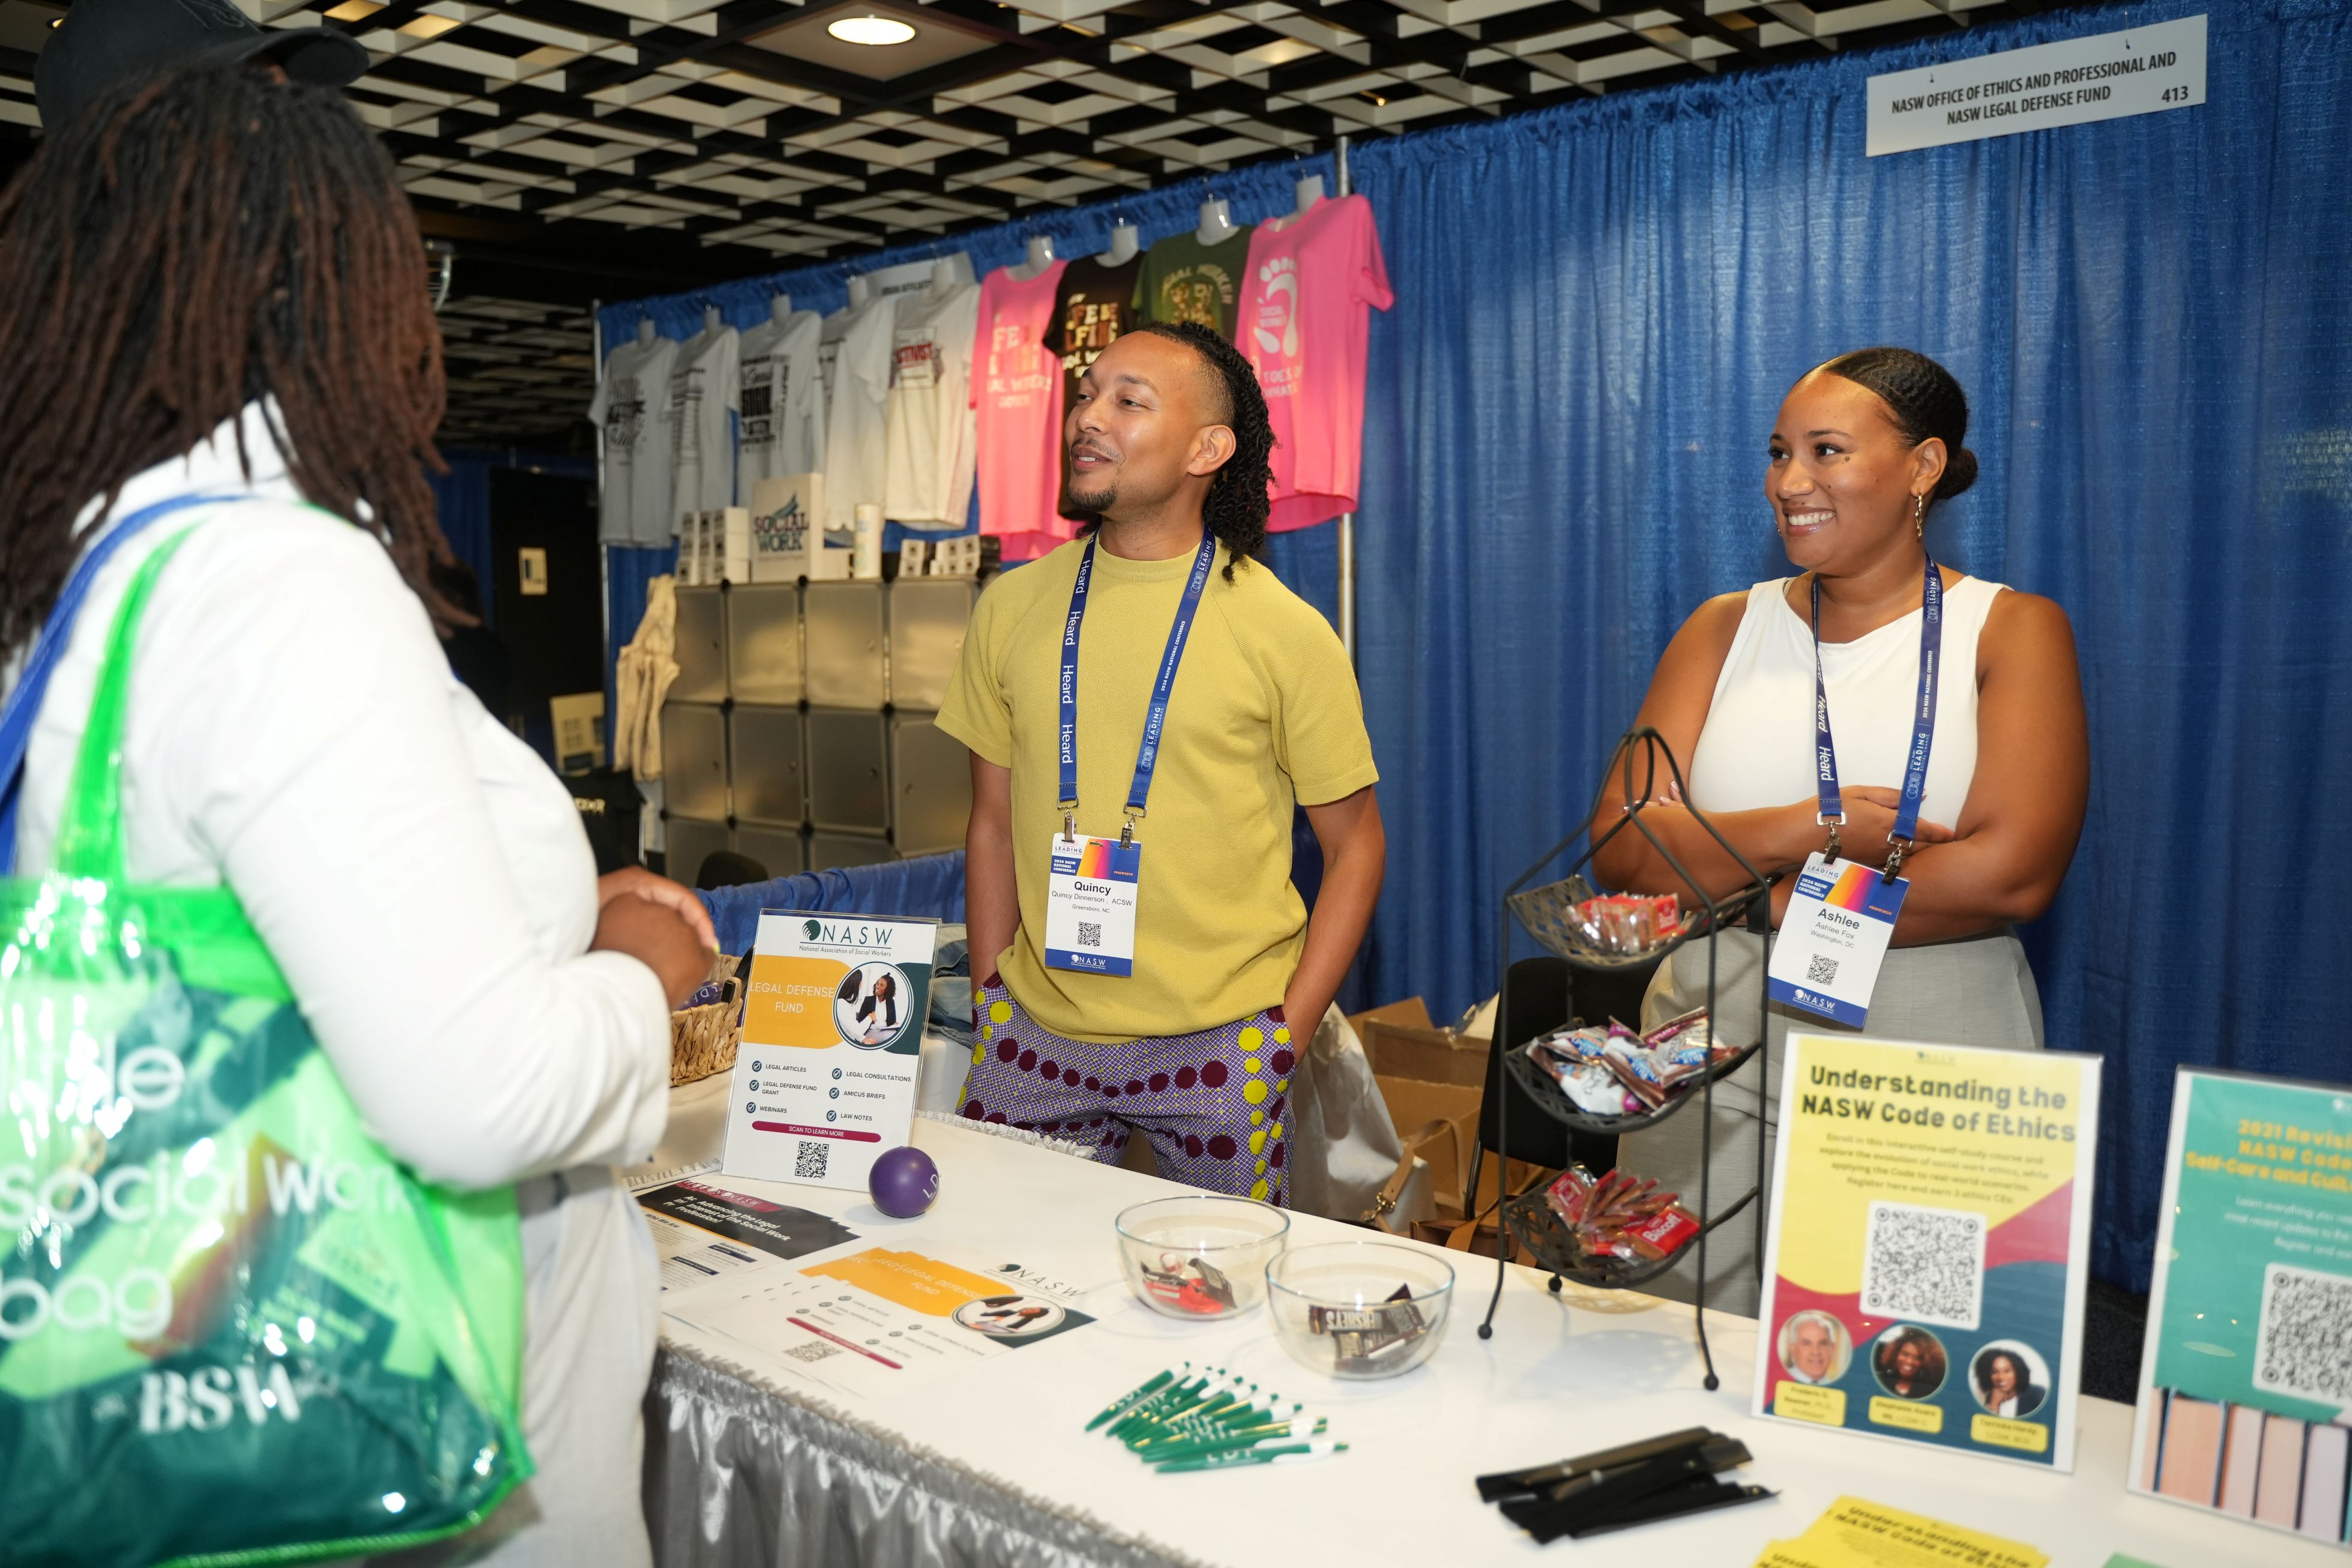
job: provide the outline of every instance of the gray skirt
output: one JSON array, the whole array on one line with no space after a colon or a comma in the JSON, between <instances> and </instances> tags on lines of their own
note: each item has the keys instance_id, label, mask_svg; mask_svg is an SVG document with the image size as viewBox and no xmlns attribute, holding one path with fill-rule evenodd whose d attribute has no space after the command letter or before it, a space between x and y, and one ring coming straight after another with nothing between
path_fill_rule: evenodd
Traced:
<instances>
[{"instance_id":1,"label":"gray skirt","mask_svg":"<svg viewBox=\"0 0 2352 1568\"><path fill-rule=\"evenodd\" d=\"M2043 1047L2042 1019L2036 984L2018 937L2006 928L1944 944L1889 949L1872 999L1865 1033L1870 1037L2021 1049ZM1755 1184L1759 1142L1776 1135L1785 1037L1792 1022L1801 1033L1856 1033L1776 1005L1769 1009L1770 1082L1752 1062L1714 1087L1710 1202L1719 1211ZM1700 1199L1702 1110L1695 1105L1659 1125L1624 1136L1619 1144L1618 1166L1680 1194L1684 1205L1696 1213ZM1759 935L1741 930L1723 932L1717 952L1717 1039L1744 1046L1758 1037L1764 946ZM1707 1237L1708 1307L1752 1317L1759 1311L1757 1203ZM1643 1029L1706 1004L1707 946L1696 942L1677 951L1657 973L1643 1000ZM1643 1288L1651 1293L1685 1302L1696 1299L1696 1263L1687 1261Z\"/></svg>"}]
</instances>

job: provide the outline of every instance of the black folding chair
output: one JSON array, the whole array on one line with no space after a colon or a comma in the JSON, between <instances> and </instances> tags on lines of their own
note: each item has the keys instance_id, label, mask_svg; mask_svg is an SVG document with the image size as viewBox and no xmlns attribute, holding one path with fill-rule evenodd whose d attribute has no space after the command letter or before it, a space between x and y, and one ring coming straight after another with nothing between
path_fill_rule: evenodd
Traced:
<instances>
[{"instance_id":1,"label":"black folding chair","mask_svg":"<svg viewBox=\"0 0 2352 1568\"><path fill-rule=\"evenodd\" d=\"M1499 1010L1508 1031L1491 1042L1478 1125L1465 1194L1465 1204L1476 1201L1484 1157L1490 1152L1499 1154L1500 1113L1507 1109L1510 1157L1552 1172L1578 1163L1599 1173L1614 1167L1618 1140L1614 1136L1569 1129L1546 1113L1503 1068L1503 1054L1576 1018L1597 1025L1614 1017L1638 1029L1643 998L1656 966L1607 972L1576 971L1560 957L1544 956L1517 961L1508 970L1507 1005ZM1507 1108L1498 1100L1498 1090L1510 1096Z\"/></svg>"}]
</instances>

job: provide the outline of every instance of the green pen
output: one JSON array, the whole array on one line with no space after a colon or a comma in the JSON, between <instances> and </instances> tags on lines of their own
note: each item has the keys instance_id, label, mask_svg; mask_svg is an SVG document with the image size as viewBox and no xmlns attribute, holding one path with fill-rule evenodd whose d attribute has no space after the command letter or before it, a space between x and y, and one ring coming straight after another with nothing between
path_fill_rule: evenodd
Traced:
<instances>
[{"instance_id":1,"label":"green pen","mask_svg":"<svg viewBox=\"0 0 2352 1568\"><path fill-rule=\"evenodd\" d=\"M1181 1380L1164 1388L1131 1407L1126 1414L1114 1421L1107 1430L1116 1437L1139 1426L1155 1425L1164 1416L1192 1403L1215 1384L1213 1376L1203 1373Z\"/></svg>"},{"instance_id":2,"label":"green pen","mask_svg":"<svg viewBox=\"0 0 2352 1568\"><path fill-rule=\"evenodd\" d=\"M1304 1411L1304 1402L1292 1402L1286 1414L1280 1409L1281 1402L1278 1395L1270 1395L1265 1403L1249 1405L1219 1418L1225 1424L1251 1424L1288 1419Z\"/></svg>"},{"instance_id":3,"label":"green pen","mask_svg":"<svg viewBox=\"0 0 2352 1568\"><path fill-rule=\"evenodd\" d=\"M1108 1429L1108 1436L1123 1439L1127 1433L1139 1426L1157 1426L1168 1418L1190 1409L1213 1384L1212 1378L1202 1376L1165 1387L1130 1410L1129 1414L1114 1422Z\"/></svg>"},{"instance_id":4,"label":"green pen","mask_svg":"<svg viewBox=\"0 0 2352 1568\"><path fill-rule=\"evenodd\" d=\"M1163 1371L1112 1404L1087 1424L1085 1430L1090 1432L1136 1405L1175 1380L1178 1374L1176 1371ZM1183 1365L1189 1368L1189 1362Z\"/></svg>"},{"instance_id":5,"label":"green pen","mask_svg":"<svg viewBox=\"0 0 2352 1568\"><path fill-rule=\"evenodd\" d=\"M1242 1431L1226 1437L1210 1437L1173 1444L1146 1452L1142 1457L1154 1465L1179 1458L1192 1458L1217 1453L1248 1450L1297 1438L1318 1437L1328 1429L1328 1421L1319 1417L1307 1432L1299 1433L1288 1423Z\"/></svg>"},{"instance_id":6,"label":"green pen","mask_svg":"<svg viewBox=\"0 0 2352 1568\"><path fill-rule=\"evenodd\" d=\"M1139 1439L1176 1424L1202 1419L1205 1411L1227 1407L1230 1393L1206 1384L1186 1399L1155 1408L1144 1409L1111 1427L1111 1435L1132 1447Z\"/></svg>"},{"instance_id":7,"label":"green pen","mask_svg":"<svg viewBox=\"0 0 2352 1568\"><path fill-rule=\"evenodd\" d=\"M1177 1425L1203 1425L1234 1411L1249 1411L1249 1405L1236 1389L1222 1389L1193 1405L1160 1414L1150 1427L1129 1427L1125 1440L1129 1448L1134 1448L1136 1438ZM1240 1377L1234 1377L1234 1383L1240 1383Z\"/></svg>"},{"instance_id":8,"label":"green pen","mask_svg":"<svg viewBox=\"0 0 2352 1568\"><path fill-rule=\"evenodd\" d=\"M1300 1411L1295 1409L1289 1413L1249 1415L1233 1422L1179 1423L1147 1435L1129 1446L1139 1452L1178 1442L1229 1440L1240 1433L1267 1429L1286 1429Z\"/></svg>"},{"instance_id":9,"label":"green pen","mask_svg":"<svg viewBox=\"0 0 2352 1568\"><path fill-rule=\"evenodd\" d=\"M1346 1443L1319 1441L1231 1451L1192 1458L1171 1460L1156 1467L1157 1473L1165 1474L1266 1464L1307 1462L1347 1450Z\"/></svg>"}]
</instances>

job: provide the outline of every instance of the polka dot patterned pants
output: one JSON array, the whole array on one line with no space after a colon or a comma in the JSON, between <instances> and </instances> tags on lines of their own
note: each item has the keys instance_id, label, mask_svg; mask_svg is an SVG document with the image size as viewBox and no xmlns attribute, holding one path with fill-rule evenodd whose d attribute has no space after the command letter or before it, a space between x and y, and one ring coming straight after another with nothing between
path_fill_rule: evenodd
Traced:
<instances>
[{"instance_id":1,"label":"polka dot patterned pants","mask_svg":"<svg viewBox=\"0 0 2352 1568\"><path fill-rule=\"evenodd\" d=\"M1091 1146L1101 1163L1118 1163L1133 1131L1150 1139L1160 1175L1200 1188L1284 1205L1286 1192L1284 1113L1295 1053L1279 1008L1201 1033L1099 1045L1066 1039L1036 1025L1003 986L982 986L977 1002L977 1037L961 1115Z\"/></svg>"}]
</instances>

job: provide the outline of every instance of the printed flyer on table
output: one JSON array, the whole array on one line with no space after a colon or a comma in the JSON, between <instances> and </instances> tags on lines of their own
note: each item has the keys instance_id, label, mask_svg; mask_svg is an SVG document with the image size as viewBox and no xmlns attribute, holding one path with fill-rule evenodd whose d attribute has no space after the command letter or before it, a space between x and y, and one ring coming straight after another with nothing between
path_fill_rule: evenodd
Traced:
<instances>
[{"instance_id":1,"label":"printed flyer on table","mask_svg":"<svg viewBox=\"0 0 2352 1568\"><path fill-rule=\"evenodd\" d=\"M2000 1050L1791 1034L1786 1056L1755 1394L1756 1413L2071 1470L2101 1061L2060 1051Z\"/></svg>"},{"instance_id":2,"label":"printed flyer on table","mask_svg":"<svg viewBox=\"0 0 2352 1568\"><path fill-rule=\"evenodd\" d=\"M845 1394L863 1397L929 1384L996 1357L1089 1325L1096 1320L1075 1308L1081 1292L1047 1273L1013 1261L992 1260L909 1238L904 1247L876 1246L793 1268L733 1278L665 1305L667 1315L689 1327L736 1342L757 1363Z\"/></svg>"}]
</instances>

